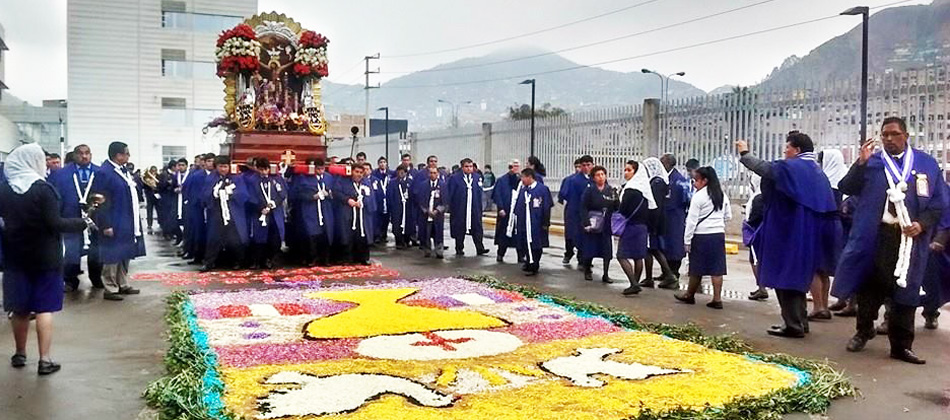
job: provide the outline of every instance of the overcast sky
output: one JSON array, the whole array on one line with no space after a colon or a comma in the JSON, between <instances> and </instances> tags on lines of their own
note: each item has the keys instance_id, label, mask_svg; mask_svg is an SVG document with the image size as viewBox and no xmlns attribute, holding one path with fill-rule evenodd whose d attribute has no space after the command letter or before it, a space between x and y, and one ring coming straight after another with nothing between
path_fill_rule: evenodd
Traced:
<instances>
[{"instance_id":1,"label":"overcast sky","mask_svg":"<svg viewBox=\"0 0 950 420\"><path fill-rule=\"evenodd\" d=\"M384 73L374 80L385 81L407 71L423 69L462 58L483 55L499 49L529 46L556 50L636 33L765 1L761 0L655 0L642 6L556 30L481 47L403 58L387 56L445 50L525 34L616 10L650 0L475 0L319 0L259 0L259 10L284 12L308 28L324 34L330 39L331 80L343 83L362 83L362 56L379 53L384 57L378 63ZM600 66L616 71L637 71L645 66L666 73L686 71L683 80L707 91L726 84L748 85L758 82L789 55L804 55L824 41L846 32L860 22L858 17L843 17L711 45ZM12 94L37 104L43 99L66 97L66 0L0 0L0 23L6 28L5 40L11 51L5 52L6 82ZM591 64L665 50L837 14L846 8L861 4L873 7L893 3L899 0L774 0L740 11L644 35L563 53L566 58L581 64ZM931 3L927 1L913 0L900 5Z\"/></svg>"}]
</instances>

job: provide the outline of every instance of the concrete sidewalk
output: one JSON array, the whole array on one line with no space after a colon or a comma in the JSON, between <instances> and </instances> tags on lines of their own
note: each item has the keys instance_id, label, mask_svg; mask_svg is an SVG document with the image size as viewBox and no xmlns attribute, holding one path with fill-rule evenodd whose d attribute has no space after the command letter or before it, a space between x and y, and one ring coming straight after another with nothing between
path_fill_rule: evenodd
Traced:
<instances>
[{"instance_id":1,"label":"concrete sidewalk","mask_svg":"<svg viewBox=\"0 0 950 420\"><path fill-rule=\"evenodd\" d=\"M617 284L584 281L576 268L560 265L563 242L555 236L555 247L546 251L540 276L523 278L512 253L505 264L496 264L493 253L485 257L474 257L474 248L469 239L466 249L468 257L456 258L450 254L445 260L423 259L417 250L396 251L392 246L371 252L373 259L399 271L404 279L479 274L493 275L503 280L622 309L646 321L677 323L695 322L711 334L736 334L762 352L779 352L817 359L830 359L850 376L862 394L856 398L836 401L828 414L831 419L949 419L950 410L950 317L936 332L918 328L915 350L929 362L924 366L914 366L888 359L886 338L874 339L863 353L851 354L843 349L854 330L854 318L812 324L812 332L806 339L792 340L766 336L765 329L780 319L774 298L762 303L726 297L725 310L711 310L700 304L690 306L676 303L668 290L647 290L635 297L624 297L619 293L625 286L618 266L611 273ZM35 336L31 331L28 367L20 370L0 365L0 418L22 420L96 419L155 419L155 413L146 409L140 395L149 382L163 374L164 297L173 289L156 282L133 282L143 293L121 302L102 301L100 292L88 292L88 283L83 283L83 290L67 295L64 311L56 315L53 357L64 365L62 371L48 377L36 376ZM132 271L184 271L197 270L174 257L173 249L152 239L148 243L149 256L132 263ZM730 256L726 288L743 295L754 287L745 254ZM8 356L14 352L9 323L1 323L0 332ZM809 418L802 415L791 415L786 418Z\"/></svg>"}]
</instances>

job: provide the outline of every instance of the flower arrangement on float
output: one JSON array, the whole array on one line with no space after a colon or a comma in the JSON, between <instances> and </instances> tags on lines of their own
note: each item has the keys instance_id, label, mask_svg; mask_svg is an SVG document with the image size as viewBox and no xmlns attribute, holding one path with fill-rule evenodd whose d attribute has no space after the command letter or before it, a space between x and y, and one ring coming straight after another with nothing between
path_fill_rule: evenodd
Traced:
<instances>
[{"instance_id":1,"label":"flower arrangement on float","mask_svg":"<svg viewBox=\"0 0 950 420\"><path fill-rule=\"evenodd\" d=\"M299 47L294 59L293 72L300 77L315 77L318 79L328 76L328 62L327 51L328 39L322 35L309 30L301 33L299 41Z\"/></svg>"},{"instance_id":2,"label":"flower arrangement on float","mask_svg":"<svg viewBox=\"0 0 950 420\"><path fill-rule=\"evenodd\" d=\"M254 30L248 24L240 24L233 28L222 32L217 41L215 54L217 63L217 75L223 78L226 74L257 70L260 65L259 56L262 44L257 40Z\"/></svg>"}]
</instances>

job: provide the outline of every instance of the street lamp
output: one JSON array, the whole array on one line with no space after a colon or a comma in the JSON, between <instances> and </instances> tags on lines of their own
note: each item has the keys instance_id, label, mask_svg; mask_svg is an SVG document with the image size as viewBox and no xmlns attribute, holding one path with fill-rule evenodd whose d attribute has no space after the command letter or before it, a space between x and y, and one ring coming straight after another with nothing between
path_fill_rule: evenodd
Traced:
<instances>
[{"instance_id":1,"label":"street lamp","mask_svg":"<svg viewBox=\"0 0 950 420\"><path fill-rule=\"evenodd\" d=\"M862 144L867 138L867 93L868 89L867 85L868 79L868 32L869 10L868 6L861 6L848 9L842 12L841 15L855 16L862 15L862 64L861 87L861 120L860 135Z\"/></svg>"},{"instance_id":2,"label":"street lamp","mask_svg":"<svg viewBox=\"0 0 950 420\"><path fill-rule=\"evenodd\" d=\"M390 155L389 154L389 107L381 107L376 110L379 111L385 111L385 121L384 125L385 135L385 156L388 164Z\"/></svg>"},{"instance_id":3,"label":"street lamp","mask_svg":"<svg viewBox=\"0 0 950 420\"><path fill-rule=\"evenodd\" d=\"M530 129L531 127L530 140L530 155L535 157L535 103L536 81L535 79L528 79L518 83L524 85L531 84L531 122Z\"/></svg>"},{"instance_id":4,"label":"street lamp","mask_svg":"<svg viewBox=\"0 0 950 420\"><path fill-rule=\"evenodd\" d=\"M663 101L664 97L664 79L663 75L655 71L648 69L644 68L640 70L644 74L653 74L659 77L661 84L660 94L660 98L661 102Z\"/></svg>"},{"instance_id":5,"label":"street lamp","mask_svg":"<svg viewBox=\"0 0 950 420\"><path fill-rule=\"evenodd\" d=\"M664 96L666 101L670 100L669 99L669 88L670 82L672 77L677 76L681 76L679 77L685 76L686 72L681 71L679 72L673 73L666 76L666 85L664 89ZM670 127L664 127L664 142L668 141L668 136ZM670 119L667 119L667 123L669 126Z\"/></svg>"},{"instance_id":6,"label":"street lamp","mask_svg":"<svg viewBox=\"0 0 950 420\"><path fill-rule=\"evenodd\" d=\"M451 109L453 110L453 120L452 124L455 129L459 126L459 110L461 105L470 104L473 102L471 101L466 101L456 104L450 101L444 100L439 98L436 102L449 104Z\"/></svg>"}]
</instances>

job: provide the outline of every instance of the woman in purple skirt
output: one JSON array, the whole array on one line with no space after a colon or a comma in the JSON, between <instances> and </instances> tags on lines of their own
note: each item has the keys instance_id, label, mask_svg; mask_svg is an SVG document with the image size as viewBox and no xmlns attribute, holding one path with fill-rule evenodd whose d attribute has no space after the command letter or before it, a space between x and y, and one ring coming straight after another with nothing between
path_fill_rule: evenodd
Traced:
<instances>
[{"instance_id":1,"label":"woman in purple skirt","mask_svg":"<svg viewBox=\"0 0 950 420\"><path fill-rule=\"evenodd\" d=\"M699 289L702 277L711 276L713 288L713 299L706 306L715 309L723 309L721 297L723 278L727 271L725 249L725 224L731 217L730 199L724 194L715 170L710 167L703 167L696 170L693 177L697 193L693 196L688 213L684 240L689 260L689 285L684 293L675 294L674 297L682 303L695 304L695 295Z\"/></svg>"},{"instance_id":2,"label":"woman in purple skirt","mask_svg":"<svg viewBox=\"0 0 950 420\"><path fill-rule=\"evenodd\" d=\"M52 313L62 309L64 288L63 267L62 233L80 233L92 223L87 219L79 218L64 219L60 217L60 199L53 187L45 181L46 174L45 153L38 144L27 144L17 148L8 157L4 170L8 182L0 184L0 216L4 224L2 238L4 253L3 292L3 303L5 311L12 313L12 326L17 350L10 360L13 367L20 368L26 365L26 346L31 314L35 314L39 353L38 374L43 375L55 373L61 366L50 359L50 348L52 337Z\"/></svg>"},{"instance_id":3,"label":"woman in purple skirt","mask_svg":"<svg viewBox=\"0 0 950 420\"><path fill-rule=\"evenodd\" d=\"M617 258L631 285L623 291L623 295L634 295L641 291L640 281L648 251L647 241L648 231L646 223L649 208L654 210L657 206L651 188L649 178L644 170L639 170L638 162L631 160L626 162L624 170L625 183L622 187L618 212L625 218L625 227L618 242Z\"/></svg>"}]
</instances>

